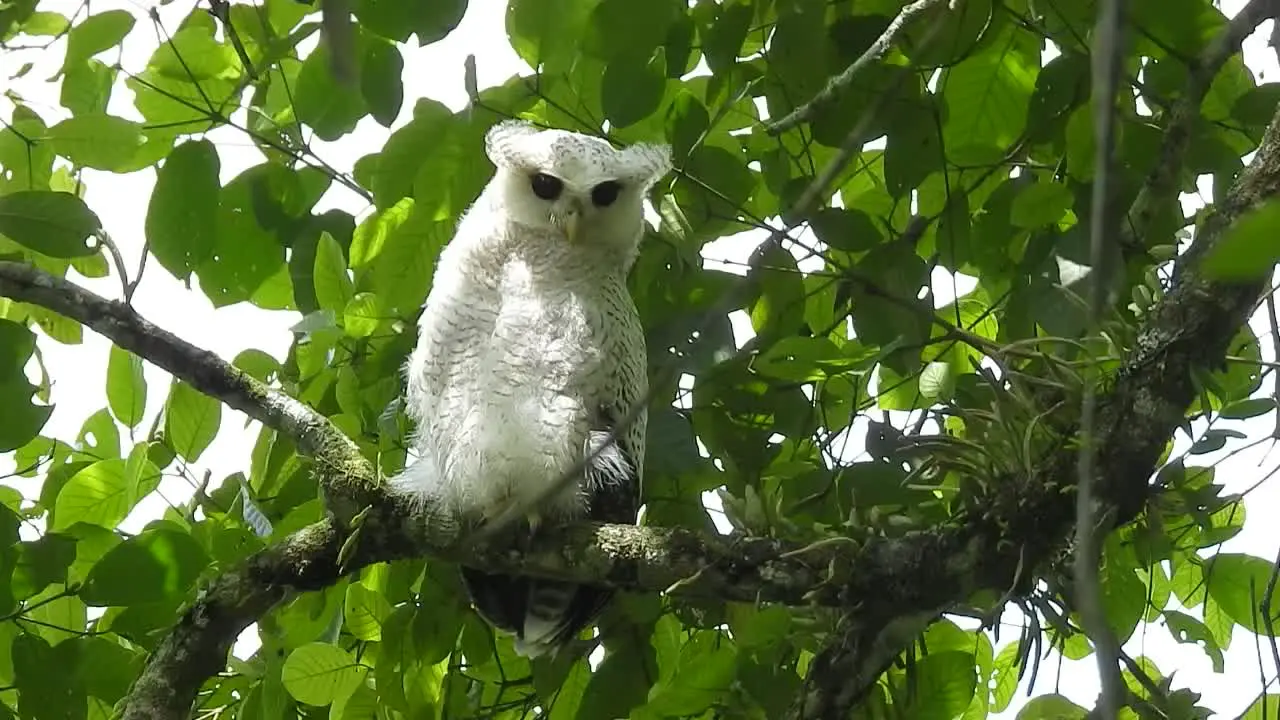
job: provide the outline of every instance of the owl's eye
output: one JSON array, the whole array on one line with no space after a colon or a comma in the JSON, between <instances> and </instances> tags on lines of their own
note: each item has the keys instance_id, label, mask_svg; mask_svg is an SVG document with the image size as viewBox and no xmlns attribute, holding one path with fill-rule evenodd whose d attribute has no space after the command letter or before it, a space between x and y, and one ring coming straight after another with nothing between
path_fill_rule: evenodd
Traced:
<instances>
[{"instance_id":1,"label":"owl's eye","mask_svg":"<svg viewBox=\"0 0 1280 720\"><path fill-rule=\"evenodd\" d=\"M592 190L591 195L593 204L598 207L606 207L612 204L617 198L620 192L621 188L620 184L615 181L606 181L595 186Z\"/></svg>"},{"instance_id":2,"label":"owl's eye","mask_svg":"<svg viewBox=\"0 0 1280 720\"><path fill-rule=\"evenodd\" d=\"M563 184L561 180L553 176L543 173L537 173L531 176L531 187L535 195L540 198L546 200L554 200L560 195L563 189Z\"/></svg>"}]
</instances>

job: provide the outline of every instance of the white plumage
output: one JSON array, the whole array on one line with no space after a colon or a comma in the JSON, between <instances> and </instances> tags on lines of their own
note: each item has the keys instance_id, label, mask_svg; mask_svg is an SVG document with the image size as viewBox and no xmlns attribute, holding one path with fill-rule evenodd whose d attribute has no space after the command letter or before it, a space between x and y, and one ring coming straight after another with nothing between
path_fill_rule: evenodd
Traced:
<instances>
[{"instance_id":1,"label":"white plumage","mask_svg":"<svg viewBox=\"0 0 1280 720\"><path fill-rule=\"evenodd\" d=\"M561 522L586 517L611 522L635 522L643 463L646 417L643 412L562 491L536 502L601 443L646 392L646 352L641 324L625 283L644 230L642 203L646 191L671 168L667 146L637 145L618 151L602 139L558 130L540 131L525 122L507 121L490 129L485 151L498 170L463 218L452 241L441 254L419 326L418 342L406 366L407 410L418 429L414 445L420 458L393 482L399 490L429 500L452 517L493 519L516 503L534 528L542 517ZM531 658L563 645L590 623L612 594L607 589L495 575L464 567L464 582L478 611L494 625L515 635L517 649Z\"/></svg>"}]
</instances>

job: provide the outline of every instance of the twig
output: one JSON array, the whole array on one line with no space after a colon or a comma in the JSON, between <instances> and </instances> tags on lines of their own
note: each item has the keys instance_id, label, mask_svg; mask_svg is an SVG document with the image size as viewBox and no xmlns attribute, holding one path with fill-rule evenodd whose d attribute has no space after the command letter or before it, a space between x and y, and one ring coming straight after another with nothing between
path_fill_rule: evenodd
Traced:
<instances>
[{"instance_id":1,"label":"twig","mask_svg":"<svg viewBox=\"0 0 1280 720\"><path fill-rule=\"evenodd\" d=\"M1280 551L1278 551L1276 561L1274 565L1260 603L1260 609L1262 613L1262 619L1277 673L1280 673L1280 649L1277 645L1276 635L1273 621L1272 604L1280 571Z\"/></svg>"},{"instance_id":2,"label":"twig","mask_svg":"<svg viewBox=\"0 0 1280 720\"><path fill-rule=\"evenodd\" d=\"M126 291L125 300L126 304L131 303L131 299L140 284L142 278L147 264L147 258L150 252L149 245L149 241L144 240L141 252L137 271L128 286Z\"/></svg>"},{"instance_id":3,"label":"twig","mask_svg":"<svg viewBox=\"0 0 1280 720\"><path fill-rule=\"evenodd\" d=\"M1119 645L1107 624L1098 572L1101 553L1099 539L1110 531L1109 513L1097 513L1094 492L1097 437L1095 425L1097 406L1097 378L1085 383L1080 419L1074 572L1076 592L1083 627L1094 645L1101 683L1099 706L1104 718L1115 718L1125 698L1125 688L1119 668ZM1099 6L1094 42L1093 75L1096 144L1095 165L1097 172L1093 182L1090 221L1092 280L1089 296L1088 336L1096 332L1105 308L1109 276L1105 254L1110 226L1109 207L1116 96L1123 57L1123 40L1120 36L1123 20L1124 0L1103 0Z\"/></svg>"},{"instance_id":4,"label":"twig","mask_svg":"<svg viewBox=\"0 0 1280 720\"><path fill-rule=\"evenodd\" d=\"M852 82L858 73L885 55L914 17L936 6L944 4L947 0L917 0L903 8L883 32L862 55L838 75L831 78L820 92L807 102L779 120L766 125L767 133L777 135L811 120L817 112L833 102Z\"/></svg>"},{"instance_id":5,"label":"twig","mask_svg":"<svg viewBox=\"0 0 1280 720\"><path fill-rule=\"evenodd\" d=\"M105 230L99 230L92 235L100 247L104 247L108 250L117 273L121 284L125 303L129 304L132 293L130 284L122 255L116 245Z\"/></svg>"}]
</instances>

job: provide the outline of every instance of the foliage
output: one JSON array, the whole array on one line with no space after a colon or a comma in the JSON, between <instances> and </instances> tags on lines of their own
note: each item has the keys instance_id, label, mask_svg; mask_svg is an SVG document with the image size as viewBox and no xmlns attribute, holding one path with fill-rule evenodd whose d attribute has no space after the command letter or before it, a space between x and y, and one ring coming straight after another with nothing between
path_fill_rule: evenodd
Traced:
<instances>
[{"instance_id":1,"label":"foliage","mask_svg":"<svg viewBox=\"0 0 1280 720\"><path fill-rule=\"evenodd\" d=\"M504 20L511 47L536 71L480 91L465 110L404 96L402 42L433 43L454 31L466 2L354 2L357 79L347 86L334 79L316 8L290 0L228 4L222 17L194 7L141 68L110 63L113 52L151 32L152 19L117 10L60 15L38 0L0 4L0 40L18 46L65 38L58 111L15 102L0 138L0 259L25 261L58 276L116 274L97 215L80 199L79 170L157 173L145 210L145 239L154 263L221 307L242 303L301 316L286 358L248 350L234 365L308 403L351 436L385 475L406 462L399 375L440 248L489 175L482 134L504 117L672 146L678 169L653 195L660 221L649 230L630 283L651 345L652 402L644 522L715 530L701 496L717 489L735 530L807 543L839 535L861 539L971 520L990 493L1066 443L1085 367L1113 370L1169 284L1164 268L1189 220L1173 201L1160 205L1136 245L1115 248L1111 305L1099 336L1081 340L1094 155L1088 43L1095 4L968 0L933 10L799 126L774 135L764 125L806 104L883 33L904 2L511 0ZM162 634L205 580L324 513L310 467L289 438L264 427L248 465L131 536L115 528L166 472L196 468L222 425L221 405L183 382L148 388L139 358L116 348L104 373L108 406L88 417L77 439L40 434L51 411L40 346L79 343L79 328L38 306L0 300L0 445L18 469L0 501L0 718L108 718ZM783 717L816 653L839 629L832 611L627 593L600 620L601 663L570 656L529 664L469 610L449 563L421 558L370 567L335 586L295 596L260 619L261 650L205 683L198 709L243 718L366 717L556 717ZM1198 377L1201 398L1185 419L1203 421L1188 457L1167 457L1143 514L1107 539L1103 576L1106 616L1122 641L1147 629L1200 645L1219 671L1234 627L1269 632L1270 560L1211 551L1245 526L1241 497L1196 458L1241 436L1223 421L1275 414L1275 400L1253 397L1263 378L1259 340L1246 325L1230 353L1239 360ZM1023 636L1002 641L958 617L934 622L864 701L859 717L981 718L1008 708L1041 638L1070 658L1091 652L1061 592L1061 568L1041 566L1015 597L970 600L984 614L1013 598L1031 613ZM1226 22L1208 0L1134 1L1128 65L1139 101L1120 101L1114 203L1127 208L1157 162L1171 107ZM1180 190L1209 174L1218 199L1259 141L1279 96L1232 57L1213 81L1194 124ZM1206 268L1222 278L1256 274L1278 259L1273 203L1238 223ZM700 255L712 240L776 225L780 217L813 231L775 244L762 231L748 263L719 270ZM309 143L346 137L367 117L387 130L384 144L343 174L324 164ZM212 129L232 126L254 143L262 160L224 183ZM853 134L854 152L818 208L793 206ZM974 289L936 310L924 292L938 268L977 278ZM1068 398L1062 422L1039 422L1035 391L1018 376L1037 376ZM1059 695L1040 695L1018 717L1084 717L1085 711ZM338 185L363 195L372 211L360 217L316 205ZM866 439L870 459L851 452L875 409L909 430ZM755 338L737 353L729 315L741 311ZM167 393L161 421L143 426L146 394ZM996 355L1012 381L996 384L978 362ZM1159 683L1171 670L1139 657L1145 679ZM1194 699L1182 691L1167 702L1192 718ZM928 420L946 433L910 442Z\"/></svg>"}]
</instances>

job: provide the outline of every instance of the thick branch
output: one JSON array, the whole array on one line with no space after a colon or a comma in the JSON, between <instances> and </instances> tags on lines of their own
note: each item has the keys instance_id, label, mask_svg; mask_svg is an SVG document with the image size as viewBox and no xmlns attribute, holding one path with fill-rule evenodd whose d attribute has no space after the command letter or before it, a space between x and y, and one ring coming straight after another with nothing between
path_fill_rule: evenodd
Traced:
<instances>
[{"instance_id":1,"label":"thick branch","mask_svg":"<svg viewBox=\"0 0 1280 720\"><path fill-rule=\"evenodd\" d=\"M169 332L150 323L125 304L105 299L70 282L23 263L0 262L0 295L53 310L94 330L117 345L158 366L203 392L294 439L302 451L327 466L342 469L341 478L331 489L352 505L361 503L374 477L372 467L355 444L325 418L295 399L275 391L220 359L217 355L194 346Z\"/></svg>"}]
</instances>

